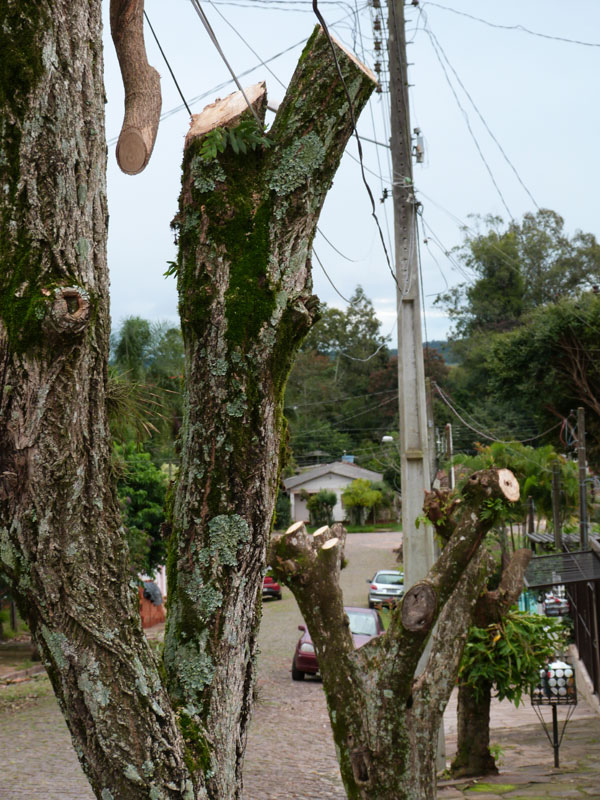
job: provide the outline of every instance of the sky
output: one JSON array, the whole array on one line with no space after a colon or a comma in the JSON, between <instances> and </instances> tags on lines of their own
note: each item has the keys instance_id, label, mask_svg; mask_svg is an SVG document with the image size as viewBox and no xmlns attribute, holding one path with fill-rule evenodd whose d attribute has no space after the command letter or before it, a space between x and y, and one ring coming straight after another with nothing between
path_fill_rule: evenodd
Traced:
<instances>
[{"instance_id":1,"label":"sky","mask_svg":"<svg viewBox=\"0 0 600 800\"><path fill-rule=\"evenodd\" d=\"M411 128L420 127L425 143L425 161L414 165L414 179L423 219L419 233L424 303L423 340L446 338L451 324L434 297L466 279L455 257L445 254L462 242L464 225L475 228L471 215L500 215L507 222L539 207L553 209L564 217L568 234L578 229L600 236L600 220L595 199L600 181L598 75L600 71L600 3L595 0L444 0L440 3L420 1L420 7L406 6L411 114ZM108 246L113 327L130 315L178 323L176 281L163 275L176 250L170 225L178 204L184 136L190 119L149 28L145 32L149 62L161 73L164 113L151 161L144 172L134 177L121 173L115 161L115 145L123 119L123 87L109 28L109 0L104 0L105 40L106 131L109 148L108 193L110 218ZM343 308L359 284L372 301L392 348L396 341L396 292L357 160L357 143L351 140L323 208L314 248L325 270L313 259L314 291L326 304ZM310 0L200 0L229 63L245 87L265 79L270 100L281 101L304 44L317 22ZM190 0L146 0L145 10L193 114L235 90L233 79L207 34ZM390 255L393 214L391 198L380 202L386 188L391 196L391 167L389 155L389 99L385 81L382 94L374 94L359 120L367 179L375 197L377 215ZM319 8L332 32L372 69L376 60L373 0L319 0Z\"/></svg>"}]
</instances>

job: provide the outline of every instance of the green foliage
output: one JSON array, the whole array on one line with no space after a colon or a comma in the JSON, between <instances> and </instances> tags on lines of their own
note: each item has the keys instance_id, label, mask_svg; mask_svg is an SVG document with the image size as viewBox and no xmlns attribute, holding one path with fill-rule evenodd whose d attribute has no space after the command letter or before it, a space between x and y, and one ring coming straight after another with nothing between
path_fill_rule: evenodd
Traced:
<instances>
[{"instance_id":1,"label":"green foliage","mask_svg":"<svg viewBox=\"0 0 600 800\"><path fill-rule=\"evenodd\" d=\"M117 492L120 503L134 571L152 573L157 566L165 563L165 545L161 533L161 526L164 521L164 507L167 483L164 473L153 464L150 455L132 443L121 445L115 444L114 448L119 476L117 482Z\"/></svg>"},{"instance_id":2,"label":"green foliage","mask_svg":"<svg viewBox=\"0 0 600 800\"><path fill-rule=\"evenodd\" d=\"M392 371L381 378L383 384L371 385L372 377L389 367L390 357L373 306L361 287L357 288L346 311L322 306L320 319L311 329L301 348L288 379L285 398L285 410L288 420L294 457L300 463L313 460L308 454L318 450L327 453L325 460L338 460L343 452L360 451L367 445L380 441L382 434L395 425L397 402L397 373Z\"/></svg>"},{"instance_id":3,"label":"green foliage","mask_svg":"<svg viewBox=\"0 0 600 800\"><path fill-rule=\"evenodd\" d=\"M372 482L365 479L356 479L343 490L342 497L345 508L349 510L352 523L361 524L366 518L367 512L382 501L382 492L373 488Z\"/></svg>"},{"instance_id":4,"label":"green foliage","mask_svg":"<svg viewBox=\"0 0 600 800\"><path fill-rule=\"evenodd\" d=\"M499 700L508 699L518 706L524 693L539 682L539 670L549 658L561 651L564 645L563 623L540 615L512 610L502 618L501 622L493 624L485 628L471 627L459 671L459 681L472 687L476 695L482 698L486 686L494 684Z\"/></svg>"},{"instance_id":5,"label":"green foliage","mask_svg":"<svg viewBox=\"0 0 600 800\"><path fill-rule=\"evenodd\" d=\"M440 298L440 302L445 305L456 324L458 335L469 336L479 331L499 331L513 328L523 314L551 302L574 295L598 281L600 274L600 246L593 235L577 231L571 238L564 233L564 220L555 212L548 209L539 209L535 214L527 213L520 222L513 220L505 228L502 218L493 216L474 218L476 230L467 232L462 247L456 249L455 255L476 277L471 284L463 284Z\"/></svg>"},{"instance_id":6,"label":"green foliage","mask_svg":"<svg viewBox=\"0 0 600 800\"><path fill-rule=\"evenodd\" d=\"M473 471L491 468L508 468L513 472L519 481L521 493L520 500L516 503L505 504L502 500L493 501L491 505L483 509L485 514L494 515L500 524L523 519L527 511L528 497L533 497L538 520L545 518L550 528L552 521L552 469L554 464L558 464L563 497L562 510L563 519L567 518L576 507L578 499L578 483L577 464L558 454L550 444L536 448L516 442L495 442L488 446L477 445L477 454L473 456L458 454L453 460L454 464L460 467L458 486L461 487Z\"/></svg>"},{"instance_id":7,"label":"green foliage","mask_svg":"<svg viewBox=\"0 0 600 800\"><path fill-rule=\"evenodd\" d=\"M291 501L289 496L280 490L277 495L275 512L274 527L277 530L285 530L291 525Z\"/></svg>"},{"instance_id":8,"label":"green foliage","mask_svg":"<svg viewBox=\"0 0 600 800\"><path fill-rule=\"evenodd\" d=\"M335 492L323 489L318 492L310 496L307 501L307 508L310 514L310 523L315 526L330 525L333 523L333 509L337 501L337 497Z\"/></svg>"},{"instance_id":9,"label":"green foliage","mask_svg":"<svg viewBox=\"0 0 600 800\"><path fill-rule=\"evenodd\" d=\"M218 153L224 153L229 145L235 154L245 154L260 147L269 147L271 142L260 129L254 117L242 119L234 128L216 128L204 134L200 151L200 156L205 162L209 162L217 158Z\"/></svg>"}]
</instances>

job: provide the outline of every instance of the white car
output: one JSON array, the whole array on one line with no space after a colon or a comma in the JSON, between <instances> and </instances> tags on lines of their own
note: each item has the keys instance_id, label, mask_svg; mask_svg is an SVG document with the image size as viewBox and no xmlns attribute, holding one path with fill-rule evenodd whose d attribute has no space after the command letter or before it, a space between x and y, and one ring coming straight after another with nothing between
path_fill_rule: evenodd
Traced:
<instances>
[{"instance_id":1,"label":"white car","mask_svg":"<svg viewBox=\"0 0 600 800\"><path fill-rule=\"evenodd\" d=\"M368 596L368 602L369 608L373 608L377 604L393 605L401 599L404 593L404 573L397 570L380 570L375 575L372 580L367 581L370 585Z\"/></svg>"}]
</instances>

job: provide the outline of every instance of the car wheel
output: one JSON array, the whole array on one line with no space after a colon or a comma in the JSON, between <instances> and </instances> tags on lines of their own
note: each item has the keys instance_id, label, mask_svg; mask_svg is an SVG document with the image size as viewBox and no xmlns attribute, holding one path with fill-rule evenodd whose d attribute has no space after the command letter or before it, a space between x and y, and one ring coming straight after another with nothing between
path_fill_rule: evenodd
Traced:
<instances>
[{"instance_id":1,"label":"car wheel","mask_svg":"<svg viewBox=\"0 0 600 800\"><path fill-rule=\"evenodd\" d=\"M368 605L369 609L373 609L374 607L374 603L370 601L369 600Z\"/></svg>"},{"instance_id":2,"label":"car wheel","mask_svg":"<svg viewBox=\"0 0 600 800\"><path fill-rule=\"evenodd\" d=\"M282 595L280 591L279 593L275 595L275 599L277 600L281 600L282 599Z\"/></svg>"},{"instance_id":3,"label":"car wheel","mask_svg":"<svg viewBox=\"0 0 600 800\"><path fill-rule=\"evenodd\" d=\"M296 681L300 681L304 680L305 674L304 672L297 669L296 667L295 658L292 663L292 671L291 669L292 676L292 680Z\"/></svg>"}]
</instances>

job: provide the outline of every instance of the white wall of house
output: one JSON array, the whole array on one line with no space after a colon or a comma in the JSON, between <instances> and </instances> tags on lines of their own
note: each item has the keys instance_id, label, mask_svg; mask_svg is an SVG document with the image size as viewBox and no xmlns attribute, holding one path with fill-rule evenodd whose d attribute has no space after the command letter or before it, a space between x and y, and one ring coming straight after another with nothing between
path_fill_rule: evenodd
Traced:
<instances>
[{"instance_id":1,"label":"white wall of house","mask_svg":"<svg viewBox=\"0 0 600 800\"><path fill-rule=\"evenodd\" d=\"M335 492L337 500L333 510L333 518L335 522L340 522L344 521L346 514L342 504L341 494L345 487L352 483L354 478L346 477L333 473L329 473L308 481L300 486L293 488L290 492L292 503L291 513L293 521L309 521L309 514L306 502L300 498L300 493L304 490L311 494L315 494L323 489Z\"/></svg>"}]
</instances>

